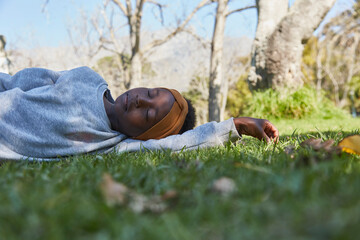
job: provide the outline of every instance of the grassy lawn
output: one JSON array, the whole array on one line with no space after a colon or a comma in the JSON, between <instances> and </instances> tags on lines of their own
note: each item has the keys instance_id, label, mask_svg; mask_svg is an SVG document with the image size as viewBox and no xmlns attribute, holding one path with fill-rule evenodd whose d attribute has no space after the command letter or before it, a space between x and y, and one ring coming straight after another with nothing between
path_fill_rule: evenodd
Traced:
<instances>
[{"instance_id":1,"label":"grassy lawn","mask_svg":"<svg viewBox=\"0 0 360 240\"><path fill-rule=\"evenodd\" d=\"M278 128L282 135L287 134L287 135L291 134L295 131L297 133L321 132L327 131L338 132L350 132L356 129L360 129L360 118L346 118L344 119L313 119L291 120L276 120L272 121Z\"/></svg>"},{"instance_id":2,"label":"grassy lawn","mask_svg":"<svg viewBox=\"0 0 360 240\"><path fill-rule=\"evenodd\" d=\"M267 145L250 138L244 138L242 143L204 150L178 153L160 152L112 154L100 156L80 156L53 163L4 163L0 168L0 239L157 239L177 239L181 240L192 239L355 239L360 233L360 157L346 154L339 155L300 147L299 143L310 136L333 139L337 142L349 134L359 133L360 121L351 119L340 122L335 120L281 121L276 123L282 135L281 141L276 145ZM149 211L138 213L133 211L129 204L120 206L108 206L101 192L102 175L108 172L115 180L124 184L133 191L148 197L162 195L170 190L176 191L177 196L165 201L167 209L160 213ZM236 190L225 197L212 189L214 181L224 176L234 180ZM294 146L295 150L291 153L289 146Z\"/></svg>"}]
</instances>

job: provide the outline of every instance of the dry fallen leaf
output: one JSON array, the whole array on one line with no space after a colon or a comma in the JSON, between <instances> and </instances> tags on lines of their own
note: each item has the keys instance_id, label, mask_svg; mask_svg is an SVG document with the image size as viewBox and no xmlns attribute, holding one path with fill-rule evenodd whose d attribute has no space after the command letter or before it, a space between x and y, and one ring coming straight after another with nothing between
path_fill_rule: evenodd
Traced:
<instances>
[{"instance_id":1,"label":"dry fallen leaf","mask_svg":"<svg viewBox=\"0 0 360 240\"><path fill-rule=\"evenodd\" d=\"M294 159L293 158L295 157L294 153L296 148L294 145L289 145L285 147L284 150L285 153L290 156L290 158Z\"/></svg>"},{"instance_id":2,"label":"dry fallen leaf","mask_svg":"<svg viewBox=\"0 0 360 240\"><path fill-rule=\"evenodd\" d=\"M166 200L173 199L178 197L178 193L174 190L170 190L166 192L161 196L161 197L162 200Z\"/></svg>"},{"instance_id":3,"label":"dry fallen leaf","mask_svg":"<svg viewBox=\"0 0 360 240\"><path fill-rule=\"evenodd\" d=\"M289 155L293 154L296 148L294 145L288 145L284 148L284 152L288 155Z\"/></svg>"},{"instance_id":4,"label":"dry fallen leaf","mask_svg":"<svg viewBox=\"0 0 360 240\"><path fill-rule=\"evenodd\" d=\"M227 196L231 194L236 191L236 186L235 182L231 179L226 177L222 177L216 180L215 180L212 186L212 188L214 191L219 193L224 196Z\"/></svg>"},{"instance_id":5,"label":"dry fallen leaf","mask_svg":"<svg viewBox=\"0 0 360 240\"><path fill-rule=\"evenodd\" d=\"M140 194L135 191L128 188L123 184L115 181L109 174L105 173L103 176L103 180L101 184L101 189L106 202L110 206L120 205L129 207L133 211L137 213L148 211L158 213L165 211L167 207L165 201L165 200L173 198L177 196L176 192L172 190L167 192L162 196L147 196Z\"/></svg>"},{"instance_id":6,"label":"dry fallen leaf","mask_svg":"<svg viewBox=\"0 0 360 240\"><path fill-rule=\"evenodd\" d=\"M269 169L259 166L248 164L250 163L235 162L234 165L236 167L246 168L247 169L260 172L268 174L272 174L272 173Z\"/></svg>"},{"instance_id":7,"label":"dry fallen leaf","mask_svg":"<svg viewBox=\"0 0 360 240\"><path fill-rule=\"evenodd\" d=\"M338 147L334 146L333 147L334 141L333 139L330 139L324 142L322 142L322 139L309 138L301 143L300 142L300 146L305 147L310 147L316 151L324 151L328 153L336 152L338 151Z\"/></svg>"},{"instance_id":8,"label":"dry fallen leaf","mask_svg":"<svg viewBox=\"0 0 360 240\"><path fill-rule=\"evenodd\" d=\"M309 146L307 147L311 147L315 150L319 150L320 148L320 144L321 146L322 139L319 139L311 138L306 140L301 143L300 142L300 146L304 147Z\"/></svg>"},{"instance_id":9,"label":"dry fallen leaf","mask_svg":"<svg viewBox=\"0 0 360 240\"><path fill-rule=\"evenodd\" d=\"M124 184L114 181L112 177L108 174L106 172L103 176L103 180L101 184L101 189L103 194L106 201L109 206L113 206L117 204L121 205L125 203L127 197L128 189Z\"/></svg>"},{"instance_id":10,"label":"dry fallen leaf","mask_svg":"<svg viewBox=\"0 0 360 240\"><path fill-rule=\"evenodd\" d=\"M300 153L296 159L295 163L295 167L310 167L319 163L329 161L333 159L331 156L333 154L338 154L341 152L339 147L333 145L335 140L331 139L330 139L324 142L323 143L321 138L315 139L316 138L311 138L306 140L299 144L304 148L310 148L319 153L315 154L310 154L306 151L305 153L300 151Z\"/></svg>"},{"instance_id":11,"label":"dry fallen leaf","mask_svg":"<svg viewBox=\"0 0 360 240\"><path fill-rule=\"evenodd\" d=\"M341 147L343 152L345 152L360 155L360 135L354 135L345 138L341 141L339 142L338 146Z\"/></svg>"},{"instance_id":12,"label":"dry fallen leaf","mask_svg":"<svg viewBox=\"0 0 360 240\"><path fill-rule=\"evenodd\" d=\"M161 197L157 196L153 196L149 197L133 192L131 192L129 200L128 205L130 209L137 213L142 213L140 212L148 211L156 213L160 213L166 210L166 205L164 201L162 201Z\"/></svg>"}]
</instances>

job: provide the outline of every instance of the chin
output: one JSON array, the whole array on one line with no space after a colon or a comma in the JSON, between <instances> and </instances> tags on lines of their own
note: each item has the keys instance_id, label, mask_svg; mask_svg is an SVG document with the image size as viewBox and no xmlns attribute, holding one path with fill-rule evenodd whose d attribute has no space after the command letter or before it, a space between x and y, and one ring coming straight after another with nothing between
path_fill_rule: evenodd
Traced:
<instances>
[{"instance_id":1,"label":"chin","mask_svg":"<svg viewBox=\"0 0 360 240\"><path fill-rule=\"evenodd\" d=\"M121 101L121 97L123 94L119 95L115 100L115 102L117 102Z\"/></svg>"}]
</instances>

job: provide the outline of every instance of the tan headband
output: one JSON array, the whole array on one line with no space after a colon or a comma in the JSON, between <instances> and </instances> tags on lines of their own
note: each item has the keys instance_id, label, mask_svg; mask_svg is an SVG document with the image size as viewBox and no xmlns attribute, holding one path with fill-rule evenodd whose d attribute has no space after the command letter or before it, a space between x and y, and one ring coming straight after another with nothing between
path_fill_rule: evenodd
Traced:
<instances>
[{"instance_id":1,"label":"tan headband","mask_svg":"<svg viewBox=\"0 0 360 240\"><path fill-rule=\"evenodd\" d=\"M165 117L152 127L140 135L133 139L143 140L154 139L160 139L172 135L178 134L183 126L186 116L188 112L188 106L187 102L183 96L176 90L172 89L162 88L171 92L175 99L175 101L170 111Z\"/></svg>"}]
</instances>

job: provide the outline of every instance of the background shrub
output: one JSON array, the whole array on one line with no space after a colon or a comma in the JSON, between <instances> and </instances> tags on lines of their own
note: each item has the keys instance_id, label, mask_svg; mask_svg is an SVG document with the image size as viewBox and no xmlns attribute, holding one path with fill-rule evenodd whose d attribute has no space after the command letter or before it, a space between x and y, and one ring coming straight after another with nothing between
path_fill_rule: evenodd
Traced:
<instances>
[{"instance_id":1,"label":"background shrub","mask_svg":"<svg viewBox=\"0 0 360 240\"><path fill-rule=\"evenodd\" d=\"M247 103L251 97L251 93L248 87L248 84L246 80L247 78L247 74L243 74L239 79L233 86L230 86L227 98L226 111L228 115L227 118L235 116L241 116L244 112L247 107Z\"/></svg>"},{"instance_id":2,"label":"background shrub","mask_svg":"<svg viewBox=\"0 0 360 240\"><path fill-rule=\"evenodd\" d=\"M350 116L342 110L336 107L329 99L325 97L324 93L317 94L315 90L307 87L305 87L293 92L276 92L271 89L261 92L255 92L252 97L248 100L246 109L244 109L243 115L260 118L275 119L287 119L318 118L326 119L335 118L346 118Z\"/></svg>"}]
</instances>

